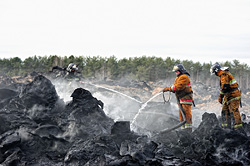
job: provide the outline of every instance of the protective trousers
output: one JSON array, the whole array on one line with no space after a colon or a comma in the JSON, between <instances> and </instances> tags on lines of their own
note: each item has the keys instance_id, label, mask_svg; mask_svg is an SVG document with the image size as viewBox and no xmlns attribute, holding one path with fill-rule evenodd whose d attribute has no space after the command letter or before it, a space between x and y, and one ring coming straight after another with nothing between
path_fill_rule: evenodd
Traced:
<instances>
[{"instance_id":1,"label":"protective trousers","mask_svg":"<svg viewBox=\"0 0 250 166\"><path fill-rule=\"evenodd\" d=\"M228 103L225 102L223 105L221 114L222 118L222 127L225 128L229 128L231 129L233 127L235 129L241 128L242 126L242 122L240 112L239 113L240 100L234 100Z\"/></svg>"},{"instance_id":2,"label":"protective trousers","mask_svg":"<svg viewBox=\"0 0 250 166\"><path fill-rule=\"evenodd\" d=\"M186 116L186 122L182 127L181 125L181 129L186 129L190 131L192 131L192 119L191 108L191 104L181 104L183 108L185 116ZM179 109L179 113L180 121L182 122L184 120L182 116L180 108Z\"/></svg>"}]
</instances>

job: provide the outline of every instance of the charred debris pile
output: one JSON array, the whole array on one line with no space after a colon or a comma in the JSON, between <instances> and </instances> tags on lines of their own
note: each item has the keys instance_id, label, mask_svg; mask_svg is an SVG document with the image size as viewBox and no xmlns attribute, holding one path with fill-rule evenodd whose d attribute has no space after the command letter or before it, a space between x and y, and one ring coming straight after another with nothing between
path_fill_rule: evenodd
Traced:
<instances>
[{"instance_id":1,"label":"charred debris pile","mask_svg":"<svg viewBox=\"0 0 250 166\"><path fill-rule=\"evenodd\" d=\"M66 165L70 166L89 165L108 165L112 166L125 165L198 165L250 165L250 151L249 124L244 124L245 131L239 131L225 130L220 127L219 122L215 114L204 113L202 117L202 121L197 129L190 133L183 132L178 130L163 134L157 134L150 137L136 133L130 130L130 123L127 121L118 121L116 122L104 114L103 107L103 102L92 96L91 92L82 88L78 88L73 91L71 95L72 99L68 104L59 98L54 86L49 79L41 75L34 75L33 81L19 84L8 82L8 85L1 82L0 97L0 163L3 165L50 165L57 166Z\"/></svg>"}]
</instances>

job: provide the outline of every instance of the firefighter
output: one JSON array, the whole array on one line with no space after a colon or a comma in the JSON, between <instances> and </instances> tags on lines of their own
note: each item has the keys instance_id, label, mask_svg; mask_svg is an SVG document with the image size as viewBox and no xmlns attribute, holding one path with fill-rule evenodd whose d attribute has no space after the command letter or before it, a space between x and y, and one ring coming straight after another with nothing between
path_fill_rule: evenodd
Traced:
<instances>
[{"instance_id":1,"label":"firefighter","mask_svg":"<svg viewBox=\"0 0 250 166\"><path fill-rule=\"evenodd\" d=\"M79 79L76 75L77 70L78 72L78 68L76 64L72 63L70 63L66 69L67 73L66 72L65 78L70 81L72 81L74 79L78 81Z\"/></svg>"},{"instance_id":2,"label":"firefighter","mask_svg":"<svg viewBox=\"0 0 250 166\"><path fill-rule=\"evenodd\" d=\"M186 123L180 127L183 129L189 132L192 132L192 121L191 106L193 103L193 92L191 87L191 83L189 77L190 75L186 70L182 64L179 63L175 65L173 69L173 72L175 72L177 77L176 78L174 84L170 87L165 87L163 90L163 92L169 91L175 93L177 98L177 100L179 100L182 107L184 111L186 118ZM181 112L181 108L179 108L179 114L180 120L181 122L185 119L182 116Z\"/></svg>"},{"instance_id":3,"label":"firefighter","mask_svg":"<svg viewBox=\"0 0 250 166\"><path fill-rule=\"evenodd\" d=\"M211 74L215 74L216 76L220 77L220 93L218 99L219 103L223 104L221 114L222 120L222 124L221 124L223 128L232 128L236 130L243 127L242 124L241 116L239 111L239 107L241 104L241 92L239 88L238 89L238 84L230 72L228 67L222 67L218 64L215 64L211 66L210 70Z\"/></svg>"},{"instance_id":4,"label":"firefighter","mask_svg":"<svg viewBox=\"0 0 250 166\"><path fill-rule=\"evenodd\" d=\"M76 74L81 72L78 71L78 68L76 64L72 63L71 63L67 66L69 67L64 68L58 67L60 66L54 66L52 69L52 73L55 70L63 71L63 74L61 73L56 76L56 77L61 76L65 78L66 80L71 81L75 80L76 81L80 81L80 77Z\"/></svg>"}]
</instances>

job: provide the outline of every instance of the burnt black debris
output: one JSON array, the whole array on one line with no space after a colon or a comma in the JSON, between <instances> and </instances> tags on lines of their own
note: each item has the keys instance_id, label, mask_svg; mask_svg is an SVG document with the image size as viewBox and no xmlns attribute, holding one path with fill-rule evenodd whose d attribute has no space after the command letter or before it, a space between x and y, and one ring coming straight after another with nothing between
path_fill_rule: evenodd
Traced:
<instances>
[{"instance_id":1,"label":"burnt black debris","mask_svg":"<svg viewBox=\"0 0 250 166\"><path fill-rule=\"evenodd\" d=\"M40 75L36 77L35 78L31 83L27 84L19 96L22 101L23 101L23 105L25 105L27 109L29 109L36 105L42 106L47 108L52 109L55 105L58 99L58 96L54 87L50 80L46 79L44 76Z\"/></svg>"},{"instance_id":2,"label":"burnt black debris","mask_svg":"<svg viewBox=\"0 0 250 166\"><path fill-rule=\"evenodd\" d=\"M7 104L8 104L11 99L18 95L18 92L15 91L10 89L0 89L0 108L2 108Z\"/></svg>"},{"instance_id":3,"label":"burnt black debris","mask_svg":"<svg viewBox=\"0 0 250 166\"><path fill-rule=\"evenodd\" d=\"M204 113L202 117L202 121L196 129L191 133L178 130L162 134L157 134L151 137L131 131L130 125L129 121L115 121L106 115L103 109L105 103L98 99L92 96L91 92L83 88L77 88L71 93L72 100L66 103L58 96L54 86L49 79L42 75L35 74L31 82L27 82L16 86L7 86L17 88L9 89L5 85L1 90L0 101L2 104L0 108L0 165L65 165L69 166L88 165L106 165L110 166L125 165L137 165L142 166L163 165L190 165L194 166L209 165L250 165L250 152L249 123L243 123L244 130L238 131L221 129L219 120L214 113ZM149 103L149 110L151 107L162 109L158 103ZM174 124L179 121L173 118L170 124ZM152 122L152 134L155 127ZM170 108L169 104L166 108Z\"/></svg>"}]
</instances>

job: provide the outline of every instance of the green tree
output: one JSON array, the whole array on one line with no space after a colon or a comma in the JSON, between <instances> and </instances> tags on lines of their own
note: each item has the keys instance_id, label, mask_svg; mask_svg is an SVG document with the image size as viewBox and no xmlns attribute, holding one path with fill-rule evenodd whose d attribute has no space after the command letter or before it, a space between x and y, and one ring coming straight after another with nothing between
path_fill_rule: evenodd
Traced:
<instances>
[{"instance_id":1,"label":"green tree","mask_svg":"<svg viewBox=\"0 0 250 166\"><path fill-rule=\"evenodd\" d=\"M138 79L138 80L143 81L149 81L149 72L147 72L151 69L144 66L138 66L137 69L137 75L136 75Z\"/></svg>"},{"instance_id":2,"label":"green tree","mask_svg":"<svg viewBox=\"0 0 250 166\"><path fill-rule=\"evenodd\" d=\"M18 57L13 57L15 58L11 58L9 59L10 69L8 72L8 74L12 76L19 75L22 73L21 70L22 64L22 60Z\"/></svg>"},{"instance_id":3,"label":"green tree","mask_svg":"<svg viewBox=\"0 0 250 166\"><path fill-rule=\"evenodd\" d=\"M199 81L199 77L201 70L202 72L202 67L200 63L198 62L197 62L193 64L193 68L194 72L193 73L195 74L194 78L195 76L195 81L199 82L197 81Z\"/></svg>"},{"instance_id":4,"label":"green tree","mask_svg":"<svg viewBox=\"0 0 250 166\"><path fill-rule=\"evenodd\" d=\"M117 58L114 56L110 56L112 57L107 58L107 69L109 73L110 78L113 79L117 79L119 74L118 65Z\"/></svg>"}]
</instances>

